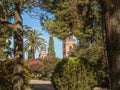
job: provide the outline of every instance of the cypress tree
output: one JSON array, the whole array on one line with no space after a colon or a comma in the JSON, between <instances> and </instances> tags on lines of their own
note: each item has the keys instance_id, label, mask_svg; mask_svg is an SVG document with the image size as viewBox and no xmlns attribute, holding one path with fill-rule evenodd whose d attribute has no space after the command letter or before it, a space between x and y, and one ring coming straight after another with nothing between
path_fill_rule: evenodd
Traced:
<instances>
[{"instance_id":1,"label":"cypress tree","mask_svg":"<svg viewBox=\"0 0 120 90\"><path fill-rule=\"evenodd\" d=\"M50 36L49 41L48 54L50 56L55 56L54 45L54 43L53 36Z\"/></svg>"}]
</instances>

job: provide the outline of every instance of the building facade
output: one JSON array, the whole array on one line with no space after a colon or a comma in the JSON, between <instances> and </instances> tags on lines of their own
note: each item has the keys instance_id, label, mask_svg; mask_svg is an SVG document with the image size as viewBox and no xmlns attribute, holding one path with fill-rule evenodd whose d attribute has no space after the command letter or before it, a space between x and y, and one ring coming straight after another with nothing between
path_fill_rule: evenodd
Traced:
<instances>
[{"instance_id":1,"label":"building facade","mask_svg":"<svg viewBox=\"0 0 120 90\"><path fill-rule=\"evenodd\" d=\"M41 48L39 56L39 58L44 59L47 55L46 48Z\"/></svg>"},{"instance_id":2,"label":"building facade","mask_svg":"<svg viewBox=\"0 0 120 90\"><path fill-rule=\"evenodd\" d=\"M75 39L71 36L69 37L68 37L64 40L63 41L63 57L68 57L69 55L70 50L72 50L75 44Z\"/></svg>"}]
</instances>

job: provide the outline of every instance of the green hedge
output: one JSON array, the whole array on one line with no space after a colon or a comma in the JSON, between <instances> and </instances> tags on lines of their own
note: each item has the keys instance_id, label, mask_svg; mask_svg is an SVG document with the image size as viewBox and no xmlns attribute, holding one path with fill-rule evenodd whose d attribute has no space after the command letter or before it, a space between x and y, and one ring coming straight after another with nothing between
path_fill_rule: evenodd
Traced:
<instances>
[{"instance_id":1,"label":"green hedge","mask_svg":"<svg viewBox=\"0 0 120 90\"><path fill-rule=\"evenodd\" d=\"M95 76L92 71L89 71L89 69L87 69L80 59L74 58L65 58L59 62L56 67L52 77L52 81L54 86L56 90L91 90L96 84L97 86L97 81L95 80Z\"/></svg>"}]
</instances>

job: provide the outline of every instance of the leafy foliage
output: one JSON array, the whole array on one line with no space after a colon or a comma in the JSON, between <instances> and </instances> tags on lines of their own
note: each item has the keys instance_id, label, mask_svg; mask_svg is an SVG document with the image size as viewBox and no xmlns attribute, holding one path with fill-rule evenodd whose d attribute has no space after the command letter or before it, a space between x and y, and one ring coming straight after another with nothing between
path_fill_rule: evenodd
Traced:
<instances>
[{"instance_id":1,"label":"leafy foliage","mask_svg":"<svg viewBox=\"0 0 120 90\"><path fill-rule=\"evenodd\" d=\"M30 60L29 65L30 69L32 73L36 76L36 74L42 73L41 72L43 69L43 62L39 61L41 60L36 59L31 61Z\"/></svg>"},{"instance_id":2,"label":"leafy foliage","mask_svg":"<svg viewBox=\"0 0 120 90\"><path fill-rule=\"evenodd\" d=\"M95 76L93 72L86 67L85 66L80 59L74 58L64 58L63 60L58 63L53 74L52 81L54 86L56 90L91 90L96 84L97 86L97 81L95 80Z\"/></svg>"},{"instance_id":3,"label":"leafy foliage","mask_svg":"<svg viewBox=\"0 0 120 90\"><path fill-rule=\"evenodd\" d=\"M64 2L62 1L58 1L58 2L55 0L51 3L51 6L49 6L54 8L51 9L51 13L52 11L55 15L55 19L53 20L49 20L45 21L46 23L45 25L49 32L56 36L60 38L65 38L70 35L74 33L72 32L77 32L78 34L81 27L79 26L81 25L79 20L78 17L79 19L77 12L76 14L76 9L75 5L72 5L77 3L75 2L74 4L73 1L67 1L69 2L65 1ZM74 11L74 15L73 13ZM72 7L69 7L70 6Z\"/></svg>"},{"instance_id":4,"label":"leafy foliage","mask_svg":"<svg viewBox=\"0 0 120 90\"><path fill-rule=\"evenodd\" d=\"M75 57L79 57L87 62L87 63L83 65L90 70L92 69L95 76L96 76L98 84L98 86L104 86L104 84L108 83L108 72L107 63L105 59L104 51L103 46L102 29L102 25L101 21L102 17L101 13L101 9L100 4L96 1L98 0L91 0L93 1L87 0L82 1L80 0L54 0L54 1L47 5L46 6L55 16L56 17L51 20L45 20L45 24L48 31L49 32L58 37L61 39L65 39L67 37L72 34L73 35L78 39L78 43L75 49L69 53L70 55Z\"/></svg>"},{"instance_id":5,"label":"leafy foliage","mask_svg":"<svg viewBox=\"0 0 120 90\"><path fill-rule=\"evenodd\" d=\"M41 5L41 0L0 0L0 13L1 11L0 18L0 24L2 24L6 26L7 27L11 28L14 32L14 58L15 56L14 60L15 58L14 70L14 74L13 79L14 77L13 85L14 83L13 87L14 88L10 90L23 90L24 82L24 77L22 71L23 73L23 24L22 20L23 22L21 15L24 10L25 12L25 9L27 9L31 11L33 11L31 10L35 7L39 7L37 6ZM11 20L13 16L14 19L10 21L10 18ZM33 50L33 52L32 55L34 52ZM19 67L19 71L18 69ZM34 59L34 56L33 57Z\"/></svg>"},{"instance_id":6,"label":"leafy foliage","mask_svg":"<svg viewBox=\"0 0 120 90\"><path fill-rule=\"evenodd\" d=\"M49 32L58 37L62 39L64 39L69 36L71 35L75 35L77 38L77 39L81 40L81 38L86 39L87 41L94 38L93 37L93 36L95 32L93 31L95 30L94 28L96 24L94 23L97 23L98 25L100 18L100 10L99 5L96 1L96 0L91 1L89 0L85 0L83 1L79 0L73 1L75 0L66 0L62 1L54 0L51 2L48 3L50 4L45 4L45 8L46 6L55 16L55 18L51 20L47 19L46 21L45 19L45 25L48 31Z\"/></svg>"},{"instance_id":7,"label":"leafy foliage","mask_svg":"<svg viewBox=\"0 0 120 90\"><path fill-rule=\"evenodd\" d=\"M12 90L13 84L13 73L14 61L12 60L3 60L5 61L0 61L0 81L1 79L0 84L0 90ZM29 85L28 84L28 80L29 80L31 76L30 77L30 72L28 67L27 62L25 62L24 67L24 72L25 82L25 86Z\"/></svg>"},{"instance_id":8,"label":"leafy foliage","mask_svg":"<svg viewBox=\"0 0 120 90\"><path fill-rule=\"evenodd\" d=\"M11 90L12 88L12 82L13 72L13 68L14 62L9 60L4 60L6 61L2 61L0 67L1 67L0 70L0 81L1 79L0 85L1 89L6 90ZM6 86L7 86L7 87L6 88ZM9 86L9 87L8 88L8 86Z\"/></svg>"},{"instance_id":9,"label":"leafy foliage","mask_svg":"<svg viewBox=\"0 0 120 90\"><path fill-rule=\"evenodd\" d=\"M44 58L40 59L42 58L35 59L29 62L29 64L30 70L32 74L34 79L35 79L50 80L53 72L56 65L59 61L59 59L54 57L55 56L48 56L46 57L43 59Z\"/></svg>"},{"instance_id":10,"label":"leafy foliage","mask_svg":"<svg viewBox=\"0 0 120 90\"><path fill-rule=\"evenodd\" d=\"M46 80L51 80L52 73L54 72L54 68L55 68L57 63L58 63L60 59L58 58L53 57L55 56L48 56L46 57L45 57L43 61L42 61L44 65L42 72L41 79Z\"/></svg>"},{"instance_id":11,"label":"leafy foliage","mask_svg":"<svg viewBox=\"0 0 120 90\"><path fill-rule=\"evenodd\" d=\"M82 48L80 49L76 48L75 50L71 51L69 55L76 57L78 57L82 60L84 60L84 64L86 68L87 66L90 70L92 69L94 74L96 75L96 79L98 83L98 86L105 87L109 87L109 84L108 77L109 79L108 74L108 68L107 63L104 52L103 47L104 46L97 45L93 45L93 46L86 48Z\"/></svg>"},{"instance_id":12,"label":"leafy foliage","mask_svg":"<svg viewBox=\"0 0 120 90\"><path fill-rule=\"evenodd\" d=\"M11 43L10 38L12 36L12 32L11 29L8 28L3 25L0 25L0 30L1 28L0 33L0 52L1 50L0 54L0 58L3 59L9 58L10 55L12 58L13 50L12 48L10 48Z\"/></svg>"}]
</instances>

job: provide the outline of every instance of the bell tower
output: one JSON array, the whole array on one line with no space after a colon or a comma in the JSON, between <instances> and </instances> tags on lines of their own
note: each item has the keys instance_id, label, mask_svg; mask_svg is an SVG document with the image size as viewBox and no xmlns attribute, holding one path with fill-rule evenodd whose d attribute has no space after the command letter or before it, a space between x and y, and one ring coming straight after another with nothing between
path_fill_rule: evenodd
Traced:
<instances>
[{"instance_id":1,"label":"bell tower","mask_svg":"<svg viewBox=\"0 0 120 90\"><path fill-rule=\"evenodd\" d=\"M71 36L69 37L68 37L64 40L63 41L63 57L68 57L69 55L69 51L72 50L75 44L75 39Z\"/></svg>"},{"instance_id":2,"label":"bell tower","mask_svg":"<svg viewBox=\"0 0 120 90\"><path fill-rule=\"evenodd\" d=\"M42 47L40 51L40 53L39 58L43 59L47 56L46 49L47 48Z\"/></svg>"}]
</instances>

